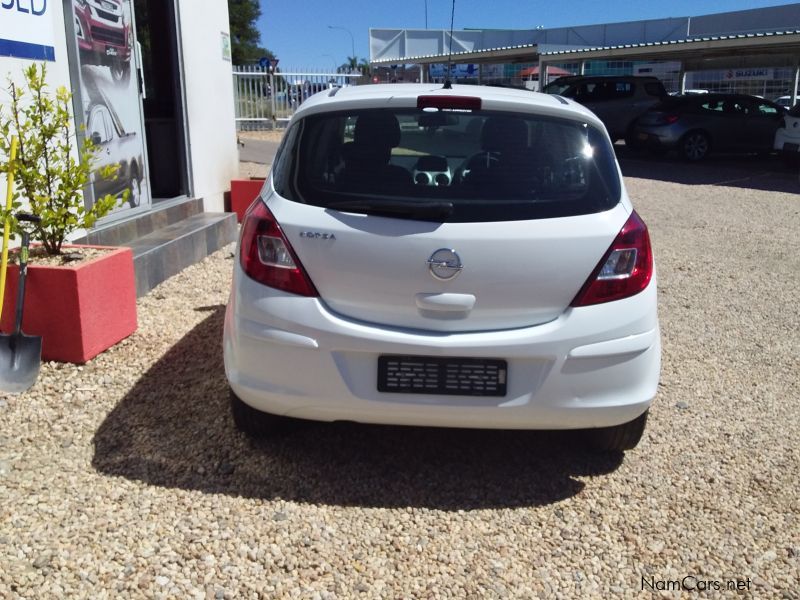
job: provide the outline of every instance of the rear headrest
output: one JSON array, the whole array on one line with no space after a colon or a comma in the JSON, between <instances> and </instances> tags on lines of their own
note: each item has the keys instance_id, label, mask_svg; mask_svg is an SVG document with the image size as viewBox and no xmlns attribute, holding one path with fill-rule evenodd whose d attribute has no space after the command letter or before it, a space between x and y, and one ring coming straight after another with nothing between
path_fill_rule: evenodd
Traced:
<instances>
[{"instance_id":1,"label":"rear headrest","mask_svg":"<svg viewBox=\"0 0 800 600\"><path fill-rule=\"evenodd\" d=\"M526 122L522 119L515 117L491 117L485 120L481 133L481 149L488 152L498 152L514 150L521 150L527 147L528 134Z\"/></svg>"},{"instance_id":2,"label":"rear headrest","mask_svg":"<svg viewBox=\"0 0 800 600\"><path fill-rule=\"evenodd\" d=\"M396 117L389 112L371 112L360 115L357 119L354 134L354 143L359 146L364 146L388 148L396 147L399 144L401 135L399 123Z\"/></svg>"}]
</instances>

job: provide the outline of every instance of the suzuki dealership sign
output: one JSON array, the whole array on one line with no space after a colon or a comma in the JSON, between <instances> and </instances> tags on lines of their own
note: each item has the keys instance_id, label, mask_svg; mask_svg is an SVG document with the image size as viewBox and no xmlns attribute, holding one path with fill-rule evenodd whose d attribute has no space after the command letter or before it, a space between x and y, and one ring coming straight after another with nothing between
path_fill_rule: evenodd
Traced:
<instances>
[{"instance_id":1,"label":"suzuki dealership sign","mask_svg":"<svg viewBox=\"0 0 800 600\"><path fill-rule=\"evenodd\" d=\"M732 69L725 71L724 76L726 80L752 80L773 79L773 69L769 68L742 68L740 69Z\"/></svg>"},{"instance_id":2,"label":"suzuki dealership sign","mask_svg":"<svg viewBox=\"0 0 800 600\"><path fill-rule=\"evenodd\" d=\"M37 60L55 61L54 43L55 37L53 9L55 0L0 0L0 56L6 56Z\"/></svg>"}]
</instances>

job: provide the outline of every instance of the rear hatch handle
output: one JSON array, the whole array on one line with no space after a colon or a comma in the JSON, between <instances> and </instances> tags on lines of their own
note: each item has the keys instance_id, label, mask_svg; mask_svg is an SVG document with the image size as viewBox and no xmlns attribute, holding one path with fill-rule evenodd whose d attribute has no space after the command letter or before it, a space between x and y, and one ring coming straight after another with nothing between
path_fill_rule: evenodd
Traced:
<instances>
[{"instance_id":1,"label":"rear hatch handle","mask_svg":"<svg viewBox=\"0 0 800 600\"><path fill-rule=\"evenodd\" d=\"M418 293L415 298L417 307L422 310L440 312L467 312L471 311L475 304L476 298L473 294L449 293Z\"/></svg>"}]
</instances>

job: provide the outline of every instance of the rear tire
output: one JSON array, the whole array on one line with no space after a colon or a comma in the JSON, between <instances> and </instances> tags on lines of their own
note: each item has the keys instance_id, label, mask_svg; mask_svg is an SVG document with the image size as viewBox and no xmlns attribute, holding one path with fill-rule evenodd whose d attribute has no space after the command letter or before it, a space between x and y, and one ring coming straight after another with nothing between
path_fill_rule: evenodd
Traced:
<instances>
[{"instance_id":1,"label":"rear tire","mask_svg":"<svg viewBox=\"0 0 800 600\"><path fill-rule=\"evenodd\" d=\"M646 426L647 419L649 411L645 411L642 415L631 421L617 426L589 430L586 432L588 444L595 450L606 452L620 452L632 449L636 447L641 439Z\"/></svg>"},{"instance_id":2,"label":"rear tire","mask_svg":"<svg viewBox=\"0 0 800 600\"><path fill-rule=\"evenodd\" d=\"M263 412L256 409L243 402L231 389L230 394L231 411L234 423L237 429L252 438L259 438L280 432L285 429L288 421L287 418Z\"/></svg>"},{"instance_id":3,"label":"rear tire","mask_svg":"<svg viewBox=\"0 0 800 600\"><path fill-rule=\"evenodd\" d=\"M691 131L684 136L680 143L680 152L685 159L692 162L700 161L707 157L711 149L711 141L709 136L705 133L701 131Z\"/></svg>"}]
</instances>

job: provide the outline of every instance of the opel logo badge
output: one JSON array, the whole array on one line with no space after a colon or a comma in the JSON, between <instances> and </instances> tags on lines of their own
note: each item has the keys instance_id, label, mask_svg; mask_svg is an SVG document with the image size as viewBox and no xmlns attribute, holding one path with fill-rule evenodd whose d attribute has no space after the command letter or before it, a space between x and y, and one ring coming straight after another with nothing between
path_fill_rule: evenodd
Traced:
<instances>
[{"instance_id":1,"label":"opel logo badge","mask_svg":"<svg viewBox=\"0 0 800 600\"><path fill-rule=\"evenodd\" d=\"M459 255L452 249L443 248L435 251L427 261L428 267L431 274L436 280L446 281L454 278L462 271L463 267Z\"/></svg>"}]
</instances>

